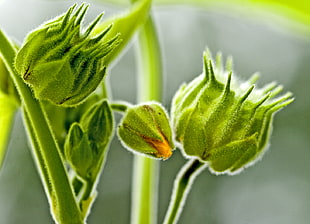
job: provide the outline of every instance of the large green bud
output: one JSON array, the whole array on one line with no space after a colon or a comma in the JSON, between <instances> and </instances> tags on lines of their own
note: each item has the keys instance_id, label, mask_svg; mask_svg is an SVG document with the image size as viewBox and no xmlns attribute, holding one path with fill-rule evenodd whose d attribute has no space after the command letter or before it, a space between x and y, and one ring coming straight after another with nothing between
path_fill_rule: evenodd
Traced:
<instances>
[{"instance_id":1,"label":"large green bud","mask_svg":"<svg viewBox=\"0 0 310 224\"><path fill-rule=\"evenodd\" d=\"M261 157L268 145L271 130L273 115L282 108L289 104L293 101L291 92L280 97L276 97L283 88L272 83L261 89L256 89L254 83L259 78L255 74L249 81L243 82L234 78L230 69L224 70L220 62L220 56L214 70L212 59L207 51L204 55L204 72L188 84L182 85L174 97L172 105L172 121L176 140L182 145L183 151L186 156L197 158L208 163L210 170L216 173L236 173L248 166Z\"/></svg>"},{"instance_id":2,"label":"large green bud","mask_svg":"<svg viewBox=\"0 0 310 224\"><path fill-rule=\"evenodd\" d=\"M48 22L30 33L26 38L16 57L15 67L26 83L32 87L36 98L50 101L58 105L69 106L73 106L80 103L91 93L96 89L103 78L106 70L105 57L117 46L118 40L117 36L106 41L105 35L110 31L111 26L109 26L103 31L94 37L90 35L95 26L98 24L103 14L100 15L81 33L81 24L88 8L88 5L83 4L74 12L76 5L72 6L67 13Z\"/></svg>"}]
</instances>

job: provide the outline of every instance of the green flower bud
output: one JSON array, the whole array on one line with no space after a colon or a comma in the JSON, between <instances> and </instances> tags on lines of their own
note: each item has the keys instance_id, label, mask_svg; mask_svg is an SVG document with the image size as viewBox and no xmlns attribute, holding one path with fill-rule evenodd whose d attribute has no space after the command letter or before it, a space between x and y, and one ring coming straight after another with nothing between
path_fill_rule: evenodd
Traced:
<instances>
[{"instance_id":1,"label":"green flower bud","mask_svg":"<svg viewBox=\"0 0 310 224\"><path fill-rule=\"evenodd\" d=\"M153 158L168 159L172 155L172 151L174 148L172 137L172 132L168 118L168 116L166 112L161 105L157 103L152 102L148 104L142 104L129 108L123 118L118 128L118 135L123 145L130 150L146 155Z\"/></svg>"},{"instance_id":2,"label":"green flower bud","mask_svg":"<svg viewBox=\"0 0 310 224\"><path fill-rule=\"evenodd\" d=\"M92 150L88 141L87 135L84 133L82 129L78 123L73 123L68 134L64 147L65 156L67 160L79 176L83 177L87 177L93 163L93 155L94 157Z\"/></svg>"},{"instance_id":3,"label":"green flower bud","mask_svg":"<svg viewBox=\"0 0 310 224\"><path fill-rule=\"evenodd\" d=\"M114 125L113 124L113 116L112 111L107 101L103 100L92 107L82 116L80 123L83 128L87 134L88 136L89 141L94 142L98 147L105 146L109 143L113 130ZM97 152L100 154L102 153Z\"/></svg>"},{"instance_id":4,"label":"green flower bud","mask_svg":"<svg viewBox=\"0 0 310 224\"><path fill-rule=\"evenodd\" d=\"M90 108L82 117L80 123L73 123L70 128L69 133L66 138L65 143L65 155L66 159L79 176L88 180L95 180L104 162L105 157L113 132L113 118L111 109L107 101L103 100Z\"/></svg>"},{"instance_id":5,"label":"green flower bud","mask_svg":"<svg viewBox=\"0 0 310 224\"><path fill-rule=\"evenodd\" d=\"M71 106L81 103L87 96L95 90L104 77L106 69L105 58L117 45L118 41L118 37L116 36L110 40L106 40L105 36L112 26L110 26L93 38L90 34L101 18L103 14L99 15L87 28L84 32L81 33L81 23L89 6L83 4L74 12L76 5L72 6L67 13L44 24L40 27L29 34L25 40L23 45L16 56L15 67L26 83L32 87L36 98L50 101L58 105Z\"/></svg>"},{"instance_id":6,"label":"green flower bud","mask_svg":"<svg viewBox=\"0 0 310 224\"><path fill-rule=\"evenodd\" d=\"M258 78L256 74L249 81L241 82L233 78L231 70L226 71L222 68L219 55L215 70L209 53L204 53L204 73L196 78L188 84L182 85L174 97L172 105L172 117L173 127L176 135L176 139L182 146L183 152L186 156L199 158L197 159L207 162L211 171L218 173L228 173L233 174L252 164L260 158L266 149L269 141L273 116L278 111L293 101L291 92L279 97L275 97L283 88L272 83L261 89L254 88L254 83ZM227 67L231 67L229 62Z\"/></svg>"}]
</instances>

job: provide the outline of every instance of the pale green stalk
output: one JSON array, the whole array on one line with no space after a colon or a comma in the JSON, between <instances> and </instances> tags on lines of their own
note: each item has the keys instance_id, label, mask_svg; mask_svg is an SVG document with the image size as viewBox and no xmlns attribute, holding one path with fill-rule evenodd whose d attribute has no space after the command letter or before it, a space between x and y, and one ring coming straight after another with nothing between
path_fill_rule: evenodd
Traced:
<instances>
[{"instance_id":1,"label":"pale green stalk","mask_svg":"<svg viewBox=\"0 0 310 224\"><path fill-rule=\"evenodd\" d=\"M40 169L44 169L42 177L51 207L51 209L55 219L60 224L83 224L79 208L76 202L72 187L71 186L60 153L60 151L54 137L40 102L34 99L31 91L21 78L14 68L14 59L16 54L16 50L11 42L6 37L4 33L0 29L0 51L4 61L11 75L11 77L16 87L21 98L22 105L27 115L25 118L27 122L27 127L30 127L29 133L35 147L33 147L34 153ZM48 182L50 185L46 186Z\"/></svg>"},{"instance_id":2,"label":"pale green stalk","mask_svg":"<svg viewBox=\"0 0 310 224\"><path fill-rule=\"evenodd\" d=\"M153 224L157 223L157 209L158 187L158 182L159 164L157 160L135 155L134 162L133 176L132 203L131 224ZM161 101L162 93L162 69L160 53L160 49L154 24L150 16L149 18L139 33L139 90L138 102L142 102L154 100Z\"/></svg>"},{"instance_id":3,"label":"pale green stalk","mask_svg":"<svg viewBox=\"0 0 310 224\"><path fill-rule=\"evenodd\" d=\"M206 167L205 164L196 159L192 160L189 160L179 172L179 173L176 178L174 184L173 192L170 201L168 209L165 217L164 224L176 224L179 218L181 213L189 191L193 182L198 174Z\"/></svg>"}]
</instances>

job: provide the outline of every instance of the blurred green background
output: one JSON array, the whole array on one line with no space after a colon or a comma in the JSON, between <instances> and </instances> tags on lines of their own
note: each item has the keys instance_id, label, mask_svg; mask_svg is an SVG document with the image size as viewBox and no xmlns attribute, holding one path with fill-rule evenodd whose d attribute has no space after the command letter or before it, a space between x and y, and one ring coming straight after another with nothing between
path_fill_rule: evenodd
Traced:
<instances>
[{"instance_id":1,"label":"blurred green background","mask_svg":"<svg viewBox=\"0 0 310 224\"><path fill-rule=\"evenodd\" d=\"M256 71L261 72L260 85L276 80L285 86L285 91L292 91L296 99L294 103L275 116L274 125L270 149L259 163L236 176L213 176L206 169L196 180L190 193L179 224L263 224L310 224L310 65L310 34L304 31L306 26L301 29L285 22L290 20L289 15L280 23L262 13L260 18L255 10L244 13L239 9L232 12L231 8L207 6L203 8L184 5L158 5L153 10L162 46L165 77L164 92L164 105L169 109L171 99L180 84L191 80L202 71L202 53L206 46L213 52L221 51L224 56L232 55L234 59L234 69L240 77L246 78ZM18 113L15 120L14 127L5 164L0 174L0 224L40 224L53 223L49 211L45 195L29 149L20 114ZM130 201L132 154L121 147L116 137L112 144L107 162L98 187L99 193L88 222L90 224L129 224L130 214ZM76 1L2 0L0 4L0 27L17 41L21 42L27 32L49 19L63 12ZM134 43L128 49L109 71L109 75L114 99L120 99L136 102L136 73ZM161 164L159 211L159 224L162 220L170 197L174 177L185 161L177 149L173 157ZM86 20L91 21L100 11L106 11L106 17L123 8L110 4L86 1L92 3Z\"/></svg>"}]
</instances>

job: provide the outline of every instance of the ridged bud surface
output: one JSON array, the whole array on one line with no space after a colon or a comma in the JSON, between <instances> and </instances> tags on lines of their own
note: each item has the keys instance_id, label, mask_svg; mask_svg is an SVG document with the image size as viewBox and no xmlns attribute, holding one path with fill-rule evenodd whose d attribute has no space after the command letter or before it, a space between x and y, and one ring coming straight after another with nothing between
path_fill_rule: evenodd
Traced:
<instances>
[{"instance_id":1,"label":"ridged bud surface","mask_svg":"<svg viewBox=\"0 0 310 224\"><path fill-rule=\"evenodd\" d=\"M102 14L97 17L82 33L81 30L81 23L86 13L88 6L83 4L74 12L76 5L72 6L65 14L44 24L40 27L29 34L25 40L23 45L16 56L15 67L26 83L32 87L36 98L41 99L48 100L58 105L69 106L73 106L82 102L88 95L94 91L102 80L105 74L106 66L104 58L107 55L114 49L117 44L118 40L117 36L109 40L105 40L104 37L111 27L111 26L93 38L90 34L101 18Z\"/></svg>"},{"instance_id":2,"label":"ridged bud surface","mask_svg":"<svg viewBox=\"0 0 310 224\"><path fill-rule=\"evenodd\" d=\"M183 151L186 156L197 158L208 163L210 170L216 173L228 173L232 174L242 170L245 167L251 164L261 156L267 147L271 133L272 119L275 112L292 102L291 93L276 97L283 88L272 83L261 89L257 89L253 83L258 79L256 74L248 81L242 82L234 78L230 69L226 72L221 65L219 56L215 69L212 60L208 52L204 53L204 73L196 78L188 84L183 84L174 97L172 105L172 117L173 127L176 134L176 140L182 145ZM230 62L227 67L231 67Z\"/></svg>"}]
</instances>

